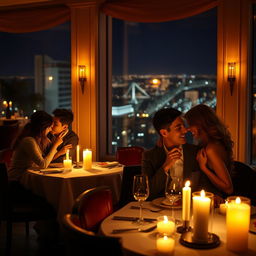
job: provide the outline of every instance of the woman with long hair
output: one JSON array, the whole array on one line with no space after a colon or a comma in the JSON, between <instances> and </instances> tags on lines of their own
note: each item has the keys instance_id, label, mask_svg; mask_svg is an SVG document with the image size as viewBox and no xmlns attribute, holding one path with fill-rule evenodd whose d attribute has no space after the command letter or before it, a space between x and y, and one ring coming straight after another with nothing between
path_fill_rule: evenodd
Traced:
<instances>
[{"instance_id":1,"label":"woman with long hair","mask_svg":"<svg viewBox=\"0 0 256 256\"><path fill-rule=\"evenodd\" d=\"M188 111L184 116L187 121L190 130L194 138L198 141L201 148L198 152L197 156L197 160L200 166L200 168L212 183L205 186L213 184L212 188L213 192L222 196L228 195L233 192L233 187L230 175L230 172L232 168L233 158L233 142L230 133L226 127L211 108L203 104L199 104ZM201 185L203 186L207 179L204 179Z\"/></svg>"},{"instance_id":2,"label":"woman with long hair","mask_svg":"<svg viewBox=\"0 0 256 256\"><path fill-rule=\"evenodd\" d=\"M54 156L57 151L57 147L62 143L62 139L65 133L61 133L56 139L52 145L51 149L48 154L44 156L44 151L50 142L47 135L51 130L53 123L53 117L44 111L37 111L31 115L30 121L25 126L15 142L13 148L13 155L10 168L8 172L9 180L14 181L19 181L23 174L27 169L31 167L36 166L40 168L47 168Z\"/></svg>"}]
</instances>

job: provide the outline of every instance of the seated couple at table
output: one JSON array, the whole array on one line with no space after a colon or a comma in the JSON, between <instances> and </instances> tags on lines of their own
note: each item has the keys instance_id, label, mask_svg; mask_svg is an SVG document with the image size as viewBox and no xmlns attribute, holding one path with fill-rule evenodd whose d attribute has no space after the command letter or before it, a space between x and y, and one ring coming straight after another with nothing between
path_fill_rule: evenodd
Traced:
<instances>
[{"instance_id":1,"label":"seated couple at table","mask_svg":"<svg viewBox=\"0 0 256 256\"><path fill-rule=\"evenodd\" d=\"M47 168L50 163L55 162L62 162L66 152L69 150L72 157L75 153L75 149L78 142L78 136L72 131L68 129L73 120L73 114L71 111L64 109L57 109L53 112L54 116L53 117L44 111L38 111L32 114L30 121L23 129L14 144L13 149L14 150L10 169L8 173L10 180L19 180L23 173L29 168L35 165L41 168Z\"/></svg>"},{"instance_id":2,"label":"seated couple at table","mask_svg":"<svg viewBox=\"0 0 256 256\"><path fill-rule=\"evenodd\" d=\"M183 117L181 112L172 108L165 108L156 112L153 118L153 126L160 136L160 139L154 148L144 152L142 162L142 172L149 177L150 195L149 200L164 196L167 175L182 177L184 181L189 179L191 182L192 192L203 189L214 194L220 200L233 192L233 187L230 175L233 160L232 155L232 150L233 144L229 132L225 126L210 107L200 104L190 109ZM185 136L188 131L192 133L194 140L198 141L198 145L188 144ZM185 120L190 127L185 128ZM180 168L176 167L183 166Z\"/></svg>"}]
</instances>

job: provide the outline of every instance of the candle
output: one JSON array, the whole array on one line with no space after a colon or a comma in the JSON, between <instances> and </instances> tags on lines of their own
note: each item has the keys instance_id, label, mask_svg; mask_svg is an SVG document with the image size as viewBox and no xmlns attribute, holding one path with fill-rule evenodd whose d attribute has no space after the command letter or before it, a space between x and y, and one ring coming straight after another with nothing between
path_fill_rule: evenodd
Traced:
<instances>
[{"instance_id":1,"label":"candle","mask_svg":"<svg viewBox=\"0 0 256 256\"><path fill-rule=\"evenodd\" d=\"M64 170L72 170L72 160L70 159L64 159L63 162Z\"/></svg>"},{"instance_id":2,"label":"candle","mask_svg":"<svg viewBox=\"0 0 256 256\"><path fill-rule=\"evenodd\" d=\"M77 145L76 152L76 162L79 163L80 159L80 149L79 145Z\"/></svg>"},{"instance_id":3,"label":"candle","mask_svg":"<svg viewBox=\"0 0 256 256\"><path fill-rule=\"evenodd\" d=\"M208 224L209 220L210 208L211 199L207 197L205 197L205 192L203 189L200 194L200 196L193 196L193 216L194 220L193 227L193 240L200 242L207 242L208 240Z\"/></svg>"},{"instance_id":4,"label":"candle","mask_svg":"<svg viewBox=\"0 0 256 256\"><path fill-rule=\"evenodd\" d=\"M169 235L174 233L175 231L175 223L173 218L165 216L161 216L157 218L157 230L160 234Z\"/></svg>"},{"instance_id":5,"label":"candle","mask_svg":"<svg viewBox=\"0 0 256 256\"><path fill-rule=\"evenodd\" d=\"M244 252L247 250L248 246L248 235L250 220L250 205L246 203L246 200L242 200L245 202L241 202L241 198L238 196L235 200L231 200L228 202L226 218L227 236L227 249L228 249L235 252ZM249 203L249 199L247 199L248 201Z\"/></svg>"},{"instance_id":6,"label":"candle","mask_svg":"<svg viewBox=\"0 0 256 256\"><path fill-rule=\"evenodd\" d=\"M69 150L67 150L66 155L66 160L69 160Z\"/></svg>"},{"instance_id":7,"label":"candle","mask_svg":"<svg viewBox=\"0 0 256 256\"><path fill-rule=\"evenodd\" d=\"M172 255L174 251L175 241L174 239L165 235L162 237L157 238L156 243L157 250L162 254L167 255Z\"/></svg>"},{"instance_id":8,"label":"candle","mask_svg":"<svg viewBox=\"0 0 256 256\"><path fill-rule=\"evenodd\" d=\"M219 205L219 213L225 215L226 215L227 203L227 202Z\"/></svg>"},{"instance_id":9,"label":"candle","mask_svg":"<svg viewBox=\"0 0 256 256\"><path fill-rule=\"evenodd\" d=\"M88 170L92 169L92 151L88 149L84 149L86 150L83 150L83 168L84 170Z\"/></svg>"},{"instance_id":10,"label":"candle","mask_svg":"<svg viewBox=\"0 0 256 256\"><path fill-rule=\"evenodd\" d=\"M191 199L191 188L189 187L190 185L190 181L186 181L185 186L182 190L182 220L185 221L189 221L190 219L190 215Z\"/></svg>"}]
</instances>

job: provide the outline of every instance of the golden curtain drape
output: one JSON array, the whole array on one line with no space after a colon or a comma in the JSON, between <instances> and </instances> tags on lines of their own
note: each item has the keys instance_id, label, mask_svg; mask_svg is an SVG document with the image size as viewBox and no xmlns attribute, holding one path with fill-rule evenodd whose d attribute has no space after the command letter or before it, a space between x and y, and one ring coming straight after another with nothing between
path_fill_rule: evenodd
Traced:
<instances>
[{"instance_id":1,"label":"golden curtain drape","mask_svg":"<svg viewBox=\"0 0 256 256\"><path fill-rule=\"evenodd\" d=\"M218 5L218 0L108 0L102 4L101 9L105 14L119 19L137 22L161 22L180 19L195 15L201 13L210 9Z\"/></svg>"},{"instance_id":2,"label":"golden curtain drape","mask_svg":"<svg viewBox=\"0 0 256 256\"><path fill-rule=\"evenodd\" d=\"M70 12L69 8L63 5L59 5L61 6L57 6L34 8L25 9L2 11L0 13L0 31L5 32L16 33L35 32L33 31L45 30L63 23L70 19Z\"/></svg>"}]
</instances>

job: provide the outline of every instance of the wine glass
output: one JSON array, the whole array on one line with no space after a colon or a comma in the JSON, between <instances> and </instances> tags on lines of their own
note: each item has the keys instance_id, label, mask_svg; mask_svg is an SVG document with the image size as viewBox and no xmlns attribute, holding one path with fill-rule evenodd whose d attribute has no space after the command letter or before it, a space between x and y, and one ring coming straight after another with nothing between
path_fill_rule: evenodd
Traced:
<instances>
[{"instance_id":1,"label":"wine glass","mask_svg":"<svg viewBox=\"0 0 256 256\"><path fill-rule=\"evenodd\" d=\"M182 181L183 181L182 177L178 176L172 176L169 174L168 173L166 181L165 194L166 198L169 200L171 208L172 214L173 217L173 208L176 202L178 202L182 197Z\"/></svg>"},{"instance_id":2,"label":"wine glass","mask_svg":"<svg viewBox=\"0 0 256 256\"><path fill-rule=\"evenodd\" d=\"M148 177L144 175L136 175L134 176L133 185L133 195L136 201L137 200L139 203L140 209L140 213L138 221L137 220L138 224L143 224L142 209L143 202L148 198L149 194L149 190Z\"/></svg>"}]
</instances>

